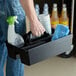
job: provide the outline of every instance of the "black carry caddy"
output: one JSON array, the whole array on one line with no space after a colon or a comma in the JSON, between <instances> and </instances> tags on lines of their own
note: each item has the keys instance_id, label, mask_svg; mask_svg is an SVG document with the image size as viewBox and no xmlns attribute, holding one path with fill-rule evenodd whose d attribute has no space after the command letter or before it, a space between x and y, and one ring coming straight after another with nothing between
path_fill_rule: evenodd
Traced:
<instances>
[{"instance_id":1,"label":"black carry caddy","mask_svg":"<svg viewBox=\"0 0 76 76\"><path fill-rule=\"evenodd\" d=\"M23 37L25 41L25 45L22 47L17 47L10 44L6 42L6 43L8 50L8 54L11 58L16 59L18 55L20 58L22 63L26 64L27 65L31 65L37 63L41 61L50 58L48 57L52 57L63 53L68 51L72 51L71 45L72 46L73 45L72 41L73 37L73 31L72 33L73 29L73 21L74 9L73 11L74 7L74 0L69 0L71 1L67 0L64 0L64 3L66 3L68 8L68 13L70 21L69 25L71 30L70 29L71 33L69 35L54 41L51 41L52 35L50 36L49 34L45 33L44 34L42 37L36 39L32 39L32 41L29 37L29 35L30 33L24 35ZM56 0L54 0L53 1L53 3L50 4L56 3L54 2L54 1L59 4L62 4L63 0L58 0L58 2ZM61 9L60 7L59 9Z\"/></svg>"}]
</instances>

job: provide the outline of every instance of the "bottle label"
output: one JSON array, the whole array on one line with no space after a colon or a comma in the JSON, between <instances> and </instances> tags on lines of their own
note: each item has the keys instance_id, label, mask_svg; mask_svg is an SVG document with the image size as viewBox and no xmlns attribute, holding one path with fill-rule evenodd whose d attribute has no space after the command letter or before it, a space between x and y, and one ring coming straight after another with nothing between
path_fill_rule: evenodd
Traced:
<instances>
[{"instance_id":1,"label":"bottle label","mask_svg":"<svg viewBox=\"0 0 76 76\"><path fill-rule=\"evenodd\" d=\"M68 21L61 21L60 24L67 25L65 26L69 25Z\"/></svg>"},{"instance_id":2,"label":"bottle label","mask_svg":"<svg viewBox=\"0 0 76 76\"><path fill-rule=\"evenodd\" d=\"M59 24L59 21L52 21L52 23L51 21L52 25L56 25Z\"/></svg>"},{"instance_id":3,"label":"bottle label","mask_svg":"<svg viewBox=\"0 0 76 76\"><path fill-rule=\"evenodd\" d=\"M59 25L59 21L52 21L51 24L52 24L52 28L54 28L55 29L57 25L58 23Z\"/></svg>"}]
</instances>

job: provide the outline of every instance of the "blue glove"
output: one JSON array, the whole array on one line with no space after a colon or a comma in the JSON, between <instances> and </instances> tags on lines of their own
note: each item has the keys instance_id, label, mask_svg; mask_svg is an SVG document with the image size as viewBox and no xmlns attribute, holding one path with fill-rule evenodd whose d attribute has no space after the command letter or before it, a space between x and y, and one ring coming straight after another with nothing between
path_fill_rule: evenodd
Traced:
<instances>
[{"instance_id":1,"label":"blue glove","mask_svg":"<svg viewBox=\"0 0 76 76\"><path fill-rule=\"evenodd\" d=\"M63 37L68 35L69 33L69 27L67 26L61 25L63 24L58 24L53 35L52 39L53 40L51 41L56 40Z\"/></svg>"}]
</instances>

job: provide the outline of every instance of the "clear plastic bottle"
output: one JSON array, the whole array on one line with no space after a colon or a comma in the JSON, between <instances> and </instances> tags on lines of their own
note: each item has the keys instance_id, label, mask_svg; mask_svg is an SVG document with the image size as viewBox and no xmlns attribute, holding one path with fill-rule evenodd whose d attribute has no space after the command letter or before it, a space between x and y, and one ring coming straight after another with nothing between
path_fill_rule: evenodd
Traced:
<instances>
[{"instance_id":1,"label":"clear plastic bottle","mask_svg":"<svg viewBox=\"0 0 76 76\"><path fill-rule=\"evenodd\" d=\"M37 16L40 14L40 9L38 4L36 4L35 7L36 12Z\"/></svg>"},{"instance_id":2,"label":"clear plastic bottle","mask_svg":"<svg viewBox=\"0 0 76 76\"><path fill-rule=\"evenodd\" d=\"M66 4L63 4L62 11L60 19L60 24L62 24L66 26L69 26L69 19L67 13L67 9Z\"/></svg>"},{"instance_id":3,"label":"clear plastic bottle","mask_svg":"<svg viewBox=\"0 0 76 76\"><path fill-rule=\"evenodd\" d=\"M51 18L51 25L53 29L55 29L57 25L58 23L59 25L59 19L58 15L57 4L53 4L53 8Z\"/></svg>"},{"instance_id":4,"label":"clear plastic bottle","mask_svg":"<svg viewBox=\"0 0 76 76\"><path fill-rule=\"evenodd\" d=\"M49 13L49 8L47 3L45 3L44 6L43 10L43 14L48 15Z\"/></svg>"}]
</instances>

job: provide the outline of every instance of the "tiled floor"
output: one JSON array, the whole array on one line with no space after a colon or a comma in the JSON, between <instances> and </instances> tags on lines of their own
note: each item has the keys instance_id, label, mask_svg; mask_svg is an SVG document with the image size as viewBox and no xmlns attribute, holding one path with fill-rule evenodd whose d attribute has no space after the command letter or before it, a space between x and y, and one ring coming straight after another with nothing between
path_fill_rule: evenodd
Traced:
<instances>
[{"instance_id":1,"label":"tiled floor","mask_svg":"<svg viewBox=\"0 0 76 76\"><path fill-rule=\"evenodd\" d=\"M76 76L76 59L74 58L67 59L63 59L58 57L54 57L54 58L49 59L45 61L38 63L29 67L27 66L25 66L25 76Z\"/></svg>"}]
</instances>

